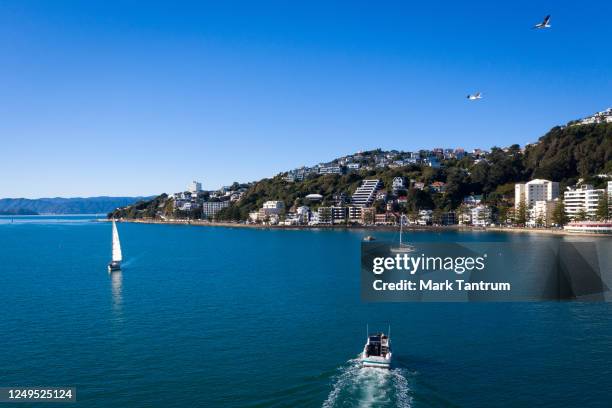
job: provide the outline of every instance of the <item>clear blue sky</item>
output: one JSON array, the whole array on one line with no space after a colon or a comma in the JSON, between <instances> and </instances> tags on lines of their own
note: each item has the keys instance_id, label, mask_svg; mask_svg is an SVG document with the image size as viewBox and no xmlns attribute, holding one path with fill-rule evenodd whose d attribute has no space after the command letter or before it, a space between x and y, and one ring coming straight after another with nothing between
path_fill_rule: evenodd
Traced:
<instances>
[{"instance_id":1,"label":"clear blue sky","mask_svg":"<svg viewBox=\"0 0 612 408\"><path fill-rule=\"evenodd\" d=\"M407 2L256 1L175 2L13 1L0 1L0 197L132 195L179 191L192 179L202 180L205 188L215 188L233 181L251 181L305 164L310 165L356 151L378 147L407 150L437 147L488 147L533 142L553 126L612 106L612 1L489 1ZM550 12L552 29L541 32L529 28ZM486 99L471 104L465 98L467 92L482 91Z\"/></svg>"}]
</instances>

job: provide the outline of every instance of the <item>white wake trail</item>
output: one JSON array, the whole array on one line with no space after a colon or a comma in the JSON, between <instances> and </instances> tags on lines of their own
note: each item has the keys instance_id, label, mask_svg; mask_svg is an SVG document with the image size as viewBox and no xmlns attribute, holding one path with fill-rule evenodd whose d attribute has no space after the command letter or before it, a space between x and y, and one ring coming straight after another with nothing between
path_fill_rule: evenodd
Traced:
<instances>
[{"instance_id":1,"label":"white wake trail","mask_svg":"<svg viewBox=\"0 0 612 408\"><path fill-rule=\"evenodd\" d=\"M341 406L374 407L396 407L407 408L411 406L412 399L410 395L410 390L406 376L408 371L398 368L388 370L373 368L363 368L359 359L352 359L339 369L340 373L336 377L331 391L321 407L330 408Z\"/></svg>"}]
</instances>

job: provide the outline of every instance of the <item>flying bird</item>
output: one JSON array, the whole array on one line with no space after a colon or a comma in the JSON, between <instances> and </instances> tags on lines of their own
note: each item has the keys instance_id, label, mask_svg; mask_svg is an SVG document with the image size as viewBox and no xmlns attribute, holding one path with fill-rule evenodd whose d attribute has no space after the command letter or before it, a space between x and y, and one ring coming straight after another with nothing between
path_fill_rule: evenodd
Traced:
<instances>
[{"instance_id":1,"label":"flying bird","mask_svg":"<svg viewBox=\"0 0 612 408\"><path fill-rule=\"evenodd\" d=\"M532 28L537 29L544 29L549 28L552 26L548 23L550 23L550 15L547 15L541 23L537 24Z\"/></svg>"},{"instance_id":2,"label":"flying bird","mask_svg":"<svg viewBox=\"0 0 612 408\"><path fill-rule=\"evenodd\" d=\"M467 95L467 99L471 100L475 100L482 99L481 93L479 92L478 92L474 94Z\"/></svg>"}]
</instances>

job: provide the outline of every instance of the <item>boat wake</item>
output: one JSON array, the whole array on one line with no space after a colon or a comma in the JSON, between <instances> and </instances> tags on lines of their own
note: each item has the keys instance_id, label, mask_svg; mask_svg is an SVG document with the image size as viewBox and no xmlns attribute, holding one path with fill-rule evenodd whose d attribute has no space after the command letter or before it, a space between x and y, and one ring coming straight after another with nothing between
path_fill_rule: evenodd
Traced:
<instances>
[{"instance_id":1,"label":"boat wake","mask_svg":"<svg viewBox=\"0 0 612 408\"><path fill-rule=\"evenodd\" d=\"M408 380L410 373L407 369L397 368L387 370L376 368L363 368L359 359L352 359L339 369L339 374L335 376L332 390L323 404L323 408L342 407L410 407L412 401Z\"/></svg>"}]
</instances>

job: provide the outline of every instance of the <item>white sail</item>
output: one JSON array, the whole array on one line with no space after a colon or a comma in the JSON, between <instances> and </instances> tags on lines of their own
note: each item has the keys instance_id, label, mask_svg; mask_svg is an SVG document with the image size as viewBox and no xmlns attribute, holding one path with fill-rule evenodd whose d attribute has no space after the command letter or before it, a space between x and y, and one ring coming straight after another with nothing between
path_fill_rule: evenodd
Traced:
<instances>
[{"instance_id":1,"label":"white sail","mask_svg":"<svg viewBox=\"0 0 612 408\"><path fill-rule=\"evenodd\" d=\"M115 221L113 219L112 224L112 261L115 262L121 262L122 260L122 255L120 243L119 236Z\"/></svg>"}]
</instances>

